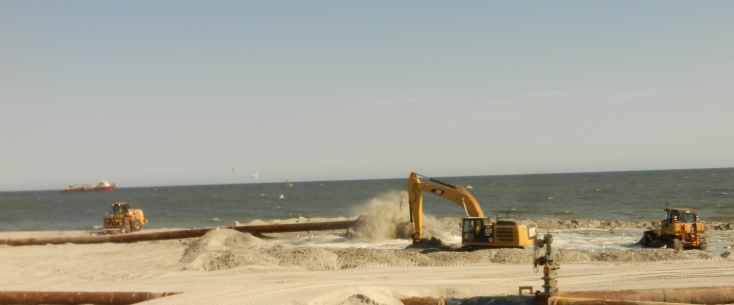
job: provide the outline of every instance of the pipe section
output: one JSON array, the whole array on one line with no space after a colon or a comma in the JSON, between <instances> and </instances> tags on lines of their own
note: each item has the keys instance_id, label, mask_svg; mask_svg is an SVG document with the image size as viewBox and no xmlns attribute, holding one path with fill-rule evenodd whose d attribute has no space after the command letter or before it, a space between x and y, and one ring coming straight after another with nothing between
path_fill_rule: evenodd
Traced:
<instances>
[{"instance_id":1,"label":"pipe section","mask_svg":"<svg viewBox=\"0 0 734 305\"><path fill-rule=\"evenodd\" d=\"M0 304L87 304L110 305L125 305L138 303L181 293L179 292L163 292L159 293L145 292L49 292L27 291L2 291L0 294Z\"/></svg>"},{"instance_id":2,"label":"pipe section","mask_svg":"<svg viewBox=\"0 0 734 305\"><path fill-rule=\"evenodd\" d=\"M598 299L576 298L555 297L548 300L551 302L548 304L561 305L684 305L685 303L682 304L680 303L654 302L636 301L612 300L604 299Z\"/></svg>"},{"instance_id":3,"label":"pipe section","mask_svg":"<svg viewBox=\"0 0 734 305\"><path fill-rule=\"evenodd\" d=\"M734 287L701 287L697 288L680 288L658 289L623 290L617 291L576 291L572 292L566 291L560 293L559 297L599 299L627 301L632 301L637 303L642 302L686 303L689 304L730 304L734 303Z\"/></svg>"},{"instance_id":4,"label":"pipe section","mask_svg":"<svg viewBox=\"0 0 734 305\"><path fill-rule=\"evenodd\" d=\"M356 220L325 222L263 225L251 226L238 226L183 230L149 233L125 234L77 237L41 238L11 239L0 239L0 245L20 246L31 245L58 244L72 243L77 244L112 243L129 243L146 241L172 239L193 238L200 237L212 230L227 229L232 229L240 232L253 234L297 232L309 231L347 230L353 227L355 223L362 218Z\"/></svg>"},{"instance_id":5,"label":"pipe section","mask_svg":"<svg viewBox=\"0 0 734 305\"><path fill-rule=\"evenodd\" d=\"M430 297L410 297L412 298L408 298L400 299L403 305L435 305L439 304L439 299L434 298Z\"/></svg>"}]
</instances>

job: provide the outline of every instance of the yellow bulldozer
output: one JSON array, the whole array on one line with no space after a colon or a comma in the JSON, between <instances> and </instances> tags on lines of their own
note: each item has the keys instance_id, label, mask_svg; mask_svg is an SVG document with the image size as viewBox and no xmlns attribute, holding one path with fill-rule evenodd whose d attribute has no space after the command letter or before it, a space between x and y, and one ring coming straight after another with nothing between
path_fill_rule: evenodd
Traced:
<instances>
[{"instance_id":1,"label":"yellow bulldozer","mask_svg":"<svg viewBox=\"0 0 734 305\"><path fill-rule=\"evenodd\" d=\"M707 250L707 239L701 235L705 232L705 224L699 221L699 213L695 210L687 208L665 208L666 215L666 219L662 220L659 228L651 230L645 231L640 242L643 246L650 247L660 247L672 248L678 251L686 249L694 249Z\"/></svg>"},{"instance_id":2,"label":"yellow bulldozer","mask_svg":"<svg viewBox=\"0 0 734 305\"><path fill-rule=\"evenodd\" d=\"M144 216L143 209L133 208L129 203L121 202L112 203L111 208L111 212L105 213L103 229L105 233L111 233L116 232L125 233L138 231L149 222Z\"/></svg>"},{"instance_id":3,"label":"yellow bulldozer","mask_svg":"<svg viewBox=\"0 0 734 305\"><path fill-rule=\"evenodd\" d=\"M494 221L490 218L486 218L478 203L472 195L462 186L449 184L429 177L429 182L421 182L416 172L410 174L407 185L411 220L414 226L413 244L417 244L423 239L422 216L423 202L421 193L426 192L451 201L464 208L467 217L462 218L462 245L466 248L483 248L487 247L504 248L519 248L534 245L537 233L537 224L529 220L507 219Z\"/></svg>"}]
</instances>

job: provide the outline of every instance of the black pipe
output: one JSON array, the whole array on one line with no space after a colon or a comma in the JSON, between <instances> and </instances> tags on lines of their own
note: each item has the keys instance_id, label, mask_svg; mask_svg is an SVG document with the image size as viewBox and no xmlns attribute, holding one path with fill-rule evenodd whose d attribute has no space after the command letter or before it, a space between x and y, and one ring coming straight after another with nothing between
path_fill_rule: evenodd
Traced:
<instances>
[{"instance_id":1,"label":"black pipe","mask_svg":"<svg viewBox=\"0 0 734 305\"><path fill-rule=\"evenodd\" d=\"M212 230L227 229L232 229L241 232L255 234L312 231L347 230L353 227L355 223L361 219L361 217L356 220L327 222L316 222L247 226L216 227L212 228L196 229L172 231L148 233L107 235L99 236L67 237L45 238L5 239L0 239L0 245L4 244L12 246L55 244L63 244L67 243L80 244L109 243L129 243L145 241L173 239L192 238L200 237Z\"/></svg>"}]
</instances>

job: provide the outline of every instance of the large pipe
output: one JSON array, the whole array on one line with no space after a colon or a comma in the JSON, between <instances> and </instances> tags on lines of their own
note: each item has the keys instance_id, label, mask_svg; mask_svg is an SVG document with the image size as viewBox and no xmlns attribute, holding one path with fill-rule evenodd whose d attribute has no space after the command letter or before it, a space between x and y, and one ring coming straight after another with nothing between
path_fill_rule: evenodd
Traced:
<instances>
[{"instance_id":1,"label":"large pipe","mask_svg":"<svg viewBox=\"0 0 734 305\"><path fill-rule=\"evenodd\" d=\"M570 298L578 298L601 299L626 301L645 302L683 303L694 304L730 304L734 303L734 287L700 287L698 288L678 288L656 289L648 289L609 291L563 291L559 296Z\"/></svg>"},{"instance_id":2,"label":"large pipe","mask_svg":"<svg viewBox=\"0 0 734 305\"><path fill-rule=\"evenodd\" d=\"M549 299L549 304L560 305L685 305L685 303L656 302L636 301L613 300L603 299L572 298L559 297Z\"/></svg>"},{"instance_id":3,"label":"large pipe","mask_svg":"<svg viewBox=\"0 0 734 305\"><path fill-rule=\"evenodd\" d=\"M539 304L533 296L498 296L496 297L476 297L465 299L448 297L450 298L443 297L438 299L427 297L417 297L401 299L402 305L533 305L537 304L568 305L654 305L677 304L677 303L641 302L626 301L577 298L553 297L548 300L542 300Z\"/></svg>"},{"instance_id":4,"label":"large pipe","mask_svg":"<svg viewBox=\"0 0 734 305\"><path fill-rule=\"evenodd\" d=\"M49 292L27 291L0 291L0 304L87 304L110 305L125 305L138 303L153 299L179 294L181 292L162 292L158 293L146 292Z\"/></svg>"},{"instance_id":5,"label":"large pipe","mask_svg":"<svg viewBox=\"0 0 734 305\"><path fill-rule=\"evenodd\" d=\"M460 298L448 297L443 296L439 298L425 297L415 297L400 299L403 305L534 305L534 297L531 295L526 295L522 296L508 296L486 297L476 297L464 299Z\"/></svg>"},{"instance_id":6,"label":"large pipe","mask_svg":"<svg viewBox=\"0 0 734 305\"><path fill-rule=\"evenodd\" d=\"M145 241L172 239L193 238L200 237L212 230L227 229L232 229L240 232L253 234L294 232L311 231L346 230L352 228L359 219L355 220L327 222L316 222L247 226L237 226L171 231L150 233L134 234L123 234L96 236L74 237L40 238L10 239L0 239L0 244L15 246L71 243L78 244L109 243L129 243Z\"/></svg>"},{"instance_id":7,"label":"large pipe","mask_svg":"<svg viewBox=\"0 0 734 305\"><path fill-rule=\"evenodd\" d=\"M404 305L437 305L439 301L440 300L435 298L429 297L412 297L408 298L400 299L400 300L403 304Z\"/></svg>"}]
</instances>

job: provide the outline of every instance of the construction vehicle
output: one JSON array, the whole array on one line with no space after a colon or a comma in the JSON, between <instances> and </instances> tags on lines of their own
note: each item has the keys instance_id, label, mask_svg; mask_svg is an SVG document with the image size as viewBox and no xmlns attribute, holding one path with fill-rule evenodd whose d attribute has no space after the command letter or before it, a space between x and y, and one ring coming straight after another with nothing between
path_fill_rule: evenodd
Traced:
<instances>
[{"instance_id":1,"label":"construction vehicle","mask_svg":"<svg viewBox=\"0 0 734 305\"><path fill-rule=\"evenodd\" d=\"M651 230L645 231L640 241L644 246L651 247L661 247L672 248L678 251L685 249L696 249L707 250L707 239L701 235L705 232L705 224L699 221L699 213L695 210L687 208L665 208L666 215L666 219L662 220L659 228Z\"/></svg>"},{"instance_id":2,"label":"construction vehicle","mask_svg":"<svg viewBox=\"0 0 734 305\"><path fill-rule=\"evenodd\" d=\"M128 203L122 202L118 202L116 203L112 203L110 213L105 213L104 224L103 230L107 233L117 231L124 233L138 231L149 222L145 217L142 209L134 208Z\"/></svg>"},{"instance_id":3,"label":"construction vehicle","mask_svg":"<svg viewBox=\"0 0 734 305\"><path fill-rule=\"evenodd\" d=\"M521 247L533 245L536 237L537 224L531 221L515 219L500 219L496 217L497 221L493 222L490 218L486 218L478 203L472 195L462 186L445 183L432 178L428 180L434 183L421 182L417 176L428 178L412 171L407 183L411 221L414 225L413 244L417 244L423 239L422 216L423 203L422 198L422 193L427 192L453 202L464 208L467 217L462 218L462 245L467 248L478 247L495 247L502 248Z\"/></svg>"}]
</instances>

